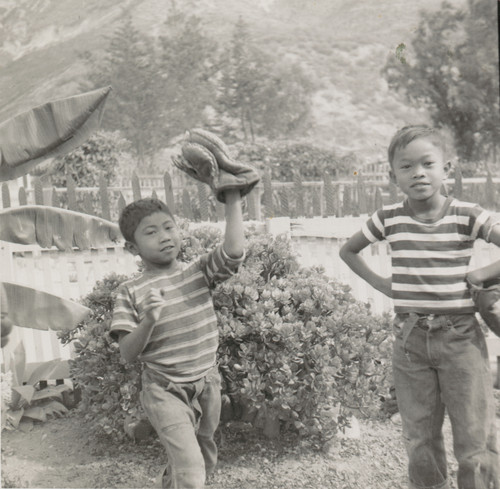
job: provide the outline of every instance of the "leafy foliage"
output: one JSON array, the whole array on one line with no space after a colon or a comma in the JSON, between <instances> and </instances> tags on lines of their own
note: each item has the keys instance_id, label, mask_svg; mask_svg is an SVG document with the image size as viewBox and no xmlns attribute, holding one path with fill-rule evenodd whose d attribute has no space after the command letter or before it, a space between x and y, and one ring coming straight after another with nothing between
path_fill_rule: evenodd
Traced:
<instances>
[{"instance_id":1,"label":"leafy foliage","mask_svg":"<svg viewBox=\"0 0 500 489\"><path fill-rule=\"evenodd\" d=\"M379 400L388 389L389 330L387 318L373 316L366 306L354 300L347 287L328 280L319 269L300 269L288 240L259 234L251 230L247 232L249 244L245 262L239 273L214 289L213 297L220 328L219 364L224 380L223 392L233 417L249 421L268 432L286 430L323 441L335 433L350 410L372 415L380 410ZM141 366L137 363L125 364L120 357L117 344L110 339L108 332L116 290L125 277L113 275L96 284L94 291L82 301L95 312L67 341L73 341L78 355L72 363L71 373L82 390L81 408L93 433L105 433L117 438L124 438L123 424L125 419L142 416L139 400ZM221 241L221 233L207 228L198 228L190 232L185 222L181 224L183 238L180 259L189 262Z\"/></svg>"},{"instance_id":2,"label":"leafy foliage","mask_svg":"<svg viewBox=\"0 0 500 489\"><path fill-rule=\"evenodd\" d=\"M404 45L399 45L395 56L389 59L384 70L390 86L403 92L408 100L417 106L424 104L429 107L434 124L449 128L453 134L458 156L467 163L476 162L495 153L498 146L497 129L500 123L498 99L498 47L491 33L496 31L496 6L488 0L468 0L466 12L445 1L438 12L423 12L418 28L408 50Z\"/></svg>"},{"instance_id":3,"label":"leafy foliage","mask_svg":"<svg viewBox=\"0 0 500 489\"><path fill-rule=\"evenodd\" d=\"M112 182L120 165L121 154L128 149L128 143L116 132L111 132L101 131L94 134L86 141L76 149L65 155L54 159L52 172L55 170L51 177L52 184L57 187L66 187L68 173L72 177L78 187L98 187L100 176L104 176L107 182Z\"/></svg>"},{"instance_id":4,"label":"leafy foliage","mask_svg":"<svg viewBox=\"0 0 500 489\"><path fill-rule=\"evenodd\" d=\"M222 114L227 115L239 121L245 141L249 139L254 143L256 134L272 136L290 133L303 125L309 115L310 97L313 87L302 68L297 64L281 62L257 48L252 41L247 24L240 17L235 27L231 43L221 56L221 76L218 101L218 109Z\"/></svg>"},{"instance_id":5,"label":"leafy foliage","mask_svg":"<svg viewBox=\"0 0 500 489\"><path fill-rule=\"evenodd\" d=\"M10 388L10 395L4 396L2 391L2 428L18 428L21 422L45 421L52 417L56 417L66 414L68 410L61 401L63 393L72 388L65 384L40 388L40 381L45 379L57 368L61 361L57 359L42 363L32 372L26 382L23 382L26 368L26 358L24 345L21 341L14 351L8 363L8 369L10 373L10 378L2 387Z\"/></svg>"},{"instance_id":6,"label":"leafy foliage","mask_svg":"<svg viewBox=\"0 0 500 489\"><path fill-rule=\"evenodd\" d=\"M323 148L304 142L277 142L269 141L265 144L234 144L231 148L237 159L251 163L262 170L271 169L271 179L281 181L293 181L294 172L298 170L303 178L307 180L321 180L326 172L333 176L347 175L352 167L356 168L356 160L351 161L350 157L340 157L334 150Z\"/></svg>"}]
</instances>

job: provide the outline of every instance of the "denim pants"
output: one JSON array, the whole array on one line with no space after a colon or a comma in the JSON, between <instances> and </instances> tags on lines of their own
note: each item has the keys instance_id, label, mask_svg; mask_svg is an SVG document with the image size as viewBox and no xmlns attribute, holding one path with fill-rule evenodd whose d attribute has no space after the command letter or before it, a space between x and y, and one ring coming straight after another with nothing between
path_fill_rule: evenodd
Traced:
<instances>
[{"instance_id":1,"label":"denim pants","mask_svg":"<svg viewBox=\"0 0 500 489\"><path fill-rule=\"evenodd\" d=\"M219 423L221 408L221 378L216 366L204 377L194 382L182 383L170 382L154 371L146 368L142 375L142 384L141 401L147 415L167 453L167 464L163 481L163 487L177 489L204 488L206 477L214 471L217 460L217 447L213 437Z\"/></svg>"},{"instance_id":2,"label":"denim pants","mask_svg":"<svg viewBox=\"0 0 500 489\"><path fill-rule=\"evenodd\" d=\"M485 338L474 315L468 314L425 316L412 313L396 315L393 328L395 336L393 355L393 370L397 399L403 426L403 434L409 459L409 486L413 489L435 489L448 488L447 464L442 429L446 409L452 426L454 453L458 462L458 489L498 489L498 455L496 444L495 412L491 376Z\"/></svg>"}]
</instances>

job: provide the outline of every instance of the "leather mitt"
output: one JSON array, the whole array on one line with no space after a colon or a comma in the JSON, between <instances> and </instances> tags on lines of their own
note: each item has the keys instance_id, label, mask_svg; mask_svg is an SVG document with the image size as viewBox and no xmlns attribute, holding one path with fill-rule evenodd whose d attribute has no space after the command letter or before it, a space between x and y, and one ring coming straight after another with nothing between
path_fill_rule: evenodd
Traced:
<instances>
[{"instance_id":1,"label":"leather mitt","mask_svg":"<svg viewBox=\"0 0 500 489\"><path fill-rule=\"evenodd\" d=\"M239 189L242 197L248 194L261 179L255 169L247 165L234 161L231 157L228 149L221 139L208 131L200 129L194 129L187 132L186 139L182 146L182 155L172 157L174 165L195 179L209 185L219 202L225 203L225 191Z\"/></svg>"},{"instance_id":2,"label":"leather mitt","mask_svg":"<svg viewBox=\"0 0 500 489\"><path fill-rule=\"evenodd\" d=\"M470 285L471 294L477 310L488 327L495 335L500 337L500 280L496 279L484 283L482 287L471 284Z\"/></svg>"}]
</instances>

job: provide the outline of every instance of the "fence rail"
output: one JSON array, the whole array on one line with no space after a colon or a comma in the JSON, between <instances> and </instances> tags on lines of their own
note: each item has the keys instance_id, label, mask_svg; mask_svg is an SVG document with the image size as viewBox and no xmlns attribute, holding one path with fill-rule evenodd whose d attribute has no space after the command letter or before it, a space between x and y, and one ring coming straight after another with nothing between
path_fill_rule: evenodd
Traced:
<instances>
[{"instance_id":1,"label":"fence rail","mask_svg":"<svg viewBox=\"0 0 500 489\"><path fill-rule=\"evenodd\" d=\"M31 179L32 187L19 186L16 195L12 195L14 191L4 182L1 189L3 207L31 204L49 205L87 213L116 221L121 209L128 203L139 198L153 196L164 200L176 215L195 221L219 222L224 219L223 205L216 201L207 185L184 179L184 183L179 185L179 178L175 178L175 186L170 174L166 171L163 175L143 176L133 175L128 179L123 177L119 179L119 185L109 186L105 180L101 179L98 187L78 187L69 176L66 189L49 186L39 178ZM273 182L268 171L262 177L262 181L244 199L245 218L249 220L261 220L274 217L336 217L357 216L372 212L383 204L400 201L403 197L394 184L364 178L362 174L358 174L351 179L333 180L327 173L321 181L304 181L297 172L293 182ZM456 178L445 181L444 191L459 198L478 203L491 210L500 211L500 204L497 197L500 178L487 177L462 179L458 173Z\"/></svg>"}]
</instances>

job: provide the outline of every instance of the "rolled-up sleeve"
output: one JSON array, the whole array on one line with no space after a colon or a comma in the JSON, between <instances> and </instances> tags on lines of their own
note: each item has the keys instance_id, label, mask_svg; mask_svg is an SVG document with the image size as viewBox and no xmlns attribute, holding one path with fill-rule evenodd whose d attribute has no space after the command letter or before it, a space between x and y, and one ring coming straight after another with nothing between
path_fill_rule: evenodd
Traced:
<instances>
[{"instance_id":1,"label":"rolled-up sleeve","mask_svg":"<svg viewBox=\"0 0 500 489\"><path fill-rule=\"evenodd\" d=\"M118 340L120 332L130 332L134 330L139 323L139 316L133 301L129 290L126 285L122 285L119 290L116 298L110 330L110 334L113 339Z\"/></svg>"},{"instance_id":2,"label":"rolled-up sleeve","mask_svg":"<svg viewBox=\"0 0 500 489\"><path fill-rule=\"evenodd\" d=\"M229 278L236 273L243 262L245 258L245 252L240 258L232 258L223 250L223 245L219 245L211 252L204 255L200 258L200 267L206 278L209 285L213 286Z\"/></svg>"}]
</instances>

